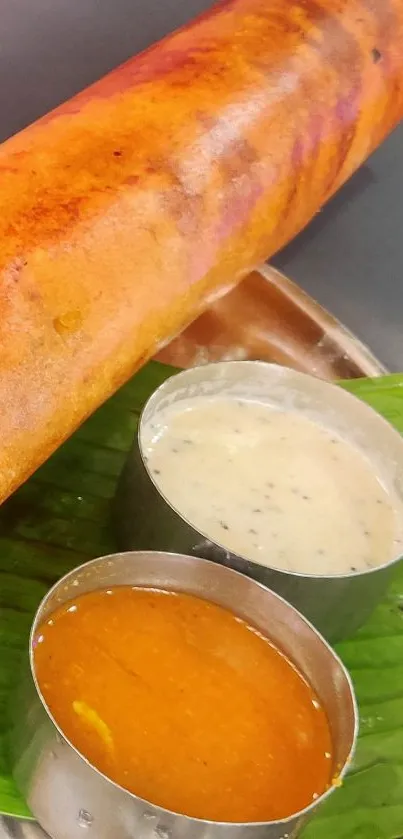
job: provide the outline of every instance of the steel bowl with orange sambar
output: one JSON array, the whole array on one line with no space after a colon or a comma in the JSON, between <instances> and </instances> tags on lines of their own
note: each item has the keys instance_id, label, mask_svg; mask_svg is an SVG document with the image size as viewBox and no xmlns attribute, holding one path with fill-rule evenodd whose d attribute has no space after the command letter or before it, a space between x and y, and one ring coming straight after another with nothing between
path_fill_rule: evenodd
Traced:
<instances>
[{"instance_id":1,"label":"steel bowl with orange sambar","mask_svg":"<svg viewBox=\"0 0 403 839\"><path fill-rule=\"evenodd\" d=\"M17 708L14 741L14 776L36 819L54 839L77 839L85 818L99 839L148 836L152 824L155 835L183 839L199 835L279 839L298 828L341 779L351 757L357 730L356 707L351 683L342 663L316 630L290 605L258 583L230 569L202 559L166 553L138 552L109 556L88 563L58 582L41 604L32 628L30 656L21 703Z\"/></svg>"}]
</instances>

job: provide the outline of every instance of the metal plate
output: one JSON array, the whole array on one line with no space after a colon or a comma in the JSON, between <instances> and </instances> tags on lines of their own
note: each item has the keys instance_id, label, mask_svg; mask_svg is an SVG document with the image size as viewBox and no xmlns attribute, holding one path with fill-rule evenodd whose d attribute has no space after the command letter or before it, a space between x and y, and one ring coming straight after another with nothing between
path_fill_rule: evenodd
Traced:
<instances>
[{"instance_id":1,"label":"metal plate","mask_svg":"<svg viewBox=\"0 0 403 839\"><path fill-rule=\"evenodd\" d=\"M237 287L213 303L210 308L159 354L157 359L178 367L189 367L213 361L228 360L260 359L275 362L330 380L382 375L387 371L364 344L360 341L334 317L287 277L271 267L263 266L251 274Z\"/></svg>"}]
</instances>

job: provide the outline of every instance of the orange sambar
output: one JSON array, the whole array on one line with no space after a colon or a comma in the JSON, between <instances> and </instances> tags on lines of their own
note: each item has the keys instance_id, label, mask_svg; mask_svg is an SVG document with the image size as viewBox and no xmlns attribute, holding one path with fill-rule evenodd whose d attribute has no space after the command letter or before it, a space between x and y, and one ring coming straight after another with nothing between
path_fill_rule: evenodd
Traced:
<instances>
[{"instance_id":1,"label":"orange sambar","mask_svg":"<svg viewBox=\"0 0 403 839\"><path fill-rule=\"evenodd\" d=\"M290 816L308 805L327 788L332 774L332 745L327 717L314 692L285 656L255 629L224 608L189 594L121 586L83 595L59 608L37 630L34 645L34 664L40 690L53 717L70 742L101 772L138 796L177 813L208 820L238 822L269 821Z\"/></svg>"}]
</instances>

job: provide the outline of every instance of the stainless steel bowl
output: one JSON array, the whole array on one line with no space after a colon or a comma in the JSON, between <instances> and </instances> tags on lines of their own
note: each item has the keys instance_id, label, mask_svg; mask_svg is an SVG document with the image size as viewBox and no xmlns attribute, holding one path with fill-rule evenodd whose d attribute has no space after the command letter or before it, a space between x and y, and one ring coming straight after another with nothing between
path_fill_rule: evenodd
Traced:
<instances>
[{"instance_id":1,"label":"stainless steel bowl","mask_svg":"<svg viewBox=\"0 0 403 839\"><path fill-rule=\"evenodd\" d=\"M27 820L17 819L13 817L0 817L0 839L49 839L48 834L45 834L37 823Z\"/></svg>"},{"instance_id":2,"label":"stainless steel bowl","mask_svg":"<svg viewBox=\"0 0 403 839\"><path fill-rule=\"evenodd\" d=\"M397 537L401 537L403 528L403 441L397 431L370 407L338 386L281 366L258 361L236 361L211 364L183 371L169 379L158 388L145 405L140 421L138 432L118 485L114 511L119 547L125 550L136 549L170 550L204 557L229 566L263 583L288 600L311 621L328 640L334 642L350 635L366 620L386 590L401 554L391 558L385 557L385 564L371 570L339 576L317 576L280 570L262 565L231 552L191 525L158 489L143 456L143 430L150 420L157 421L159 412L172 402L195 397L229 394L239 398L256 399L281 408L292 408L318 420L356 445L370 458L379 477L395 496L400 509Z\"/></svg>"},{"instance_id":3,"label":"stainless steel bowl","mask_svg":"<svg viewBox=\"0 0 403 839\"><path fill-rule=\"evenodd\" d=\"M260 584L225 567L197 558L165 553L142 552L113 555L94 560L68 574L47 595L38 610L32 628L29 652L20 697L15 709L15 729L12 736L14 776L18 786L39 823L53 839L83 839L84 834L99 839L232 839L280 839L294 835L318 805L332 793L333 786L312 805L288 819L269 823L218 823L194 819L162 809L131 794L107 779L89 764L64 737L45 705L36 679L32 647L34 634L42 621L60 605L85 592L123 584L156 587L192 593L231 609L256 627L290 658L318 695L328 716L334 747L334 771L340 778L345 773L352 755L357 733L357 709L350 679L340 660L312 626L289 604Z\"/></svg>"}]
</instances>

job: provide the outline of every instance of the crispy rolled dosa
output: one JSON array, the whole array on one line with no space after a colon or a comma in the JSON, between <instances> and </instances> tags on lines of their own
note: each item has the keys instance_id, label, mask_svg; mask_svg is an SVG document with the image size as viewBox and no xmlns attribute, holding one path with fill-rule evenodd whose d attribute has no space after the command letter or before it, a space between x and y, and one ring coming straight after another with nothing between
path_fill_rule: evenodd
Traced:
<instances>
[{"instance_id":1,"label":"crispy rolled dosa","mask_svg":"<svg viewBox=\"0 0 403 839\"><path fill-rule=\"evenodd\" d=\"M199 314L215 294L222 293L293 237L393 128L403 114L403 0L232 0L225 2L144 53L137 56L0 147L1 192L0 283L0 497L1 501L44 461L76 427L165 342Z\"/></svg>"}]
</instances>

